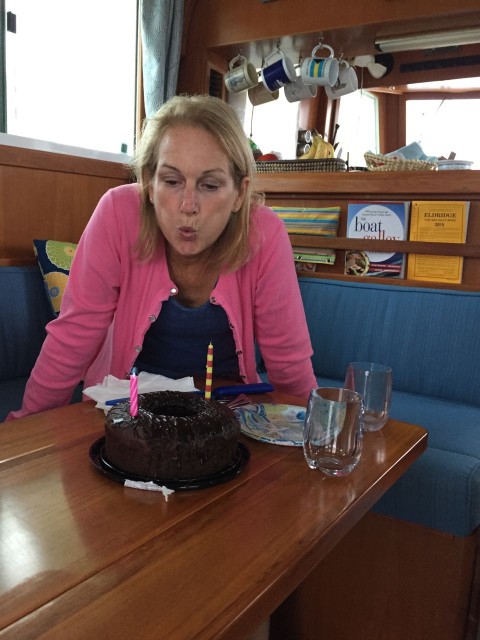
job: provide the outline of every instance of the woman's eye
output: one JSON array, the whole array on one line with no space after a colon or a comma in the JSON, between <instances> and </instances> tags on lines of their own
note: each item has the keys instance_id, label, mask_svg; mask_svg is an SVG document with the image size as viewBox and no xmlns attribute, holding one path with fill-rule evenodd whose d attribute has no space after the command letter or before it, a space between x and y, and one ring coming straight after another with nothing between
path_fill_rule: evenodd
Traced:
<instances>
[{"instance_id":1,"label":"woman's eye","mask_svg":"<svg viewBox=\"0 0 480 640\"><path fill-rule=\"evenodd\" d=\"M179 182L179 180L175 178L164 178L164 183L170 186L176 186Z\"/></svg>"},{"instance_id":2,"label":"woman's eye","mask_svg":"<svg viewBox=\"0 0 480 640\"><path fill-rule=\"evenodd\" d=\"M218 184L210 183L203 183L203 188L207 190L208 191L214 191L218 189L219 187L219 185Z\"/></svg>"}]
</instances>

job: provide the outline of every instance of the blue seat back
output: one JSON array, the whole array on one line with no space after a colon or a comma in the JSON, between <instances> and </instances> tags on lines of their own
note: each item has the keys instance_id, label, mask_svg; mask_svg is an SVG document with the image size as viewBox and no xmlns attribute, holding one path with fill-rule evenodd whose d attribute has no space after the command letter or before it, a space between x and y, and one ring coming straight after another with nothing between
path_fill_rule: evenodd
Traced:
<instances>
[{"instance_id":1,"label":"blue seat back","mask_svg":"<svg viewBox=\"0 0 480 640\"><path fill-rule=\"evenodd\" d=\"M53 317L46 295L44 281L37 266L26 267L0 267L0 382L29 375L39 353L46 335L45 326Z\"/></svg>"},{"instance_id":2,"label":"blue seat back","mask_svg":"<svg viewBox=\"0 0 480 640\"><path fill-rule=\"evenodd\" d=\"M386 364L393 368L394 386L397 390L480 406L480 292L468 292L452 290L306 278L300 278L299 282L314 351L313 364L316 376L343 380L349 361L373 361Z\"/></svg>"}]
</instances>

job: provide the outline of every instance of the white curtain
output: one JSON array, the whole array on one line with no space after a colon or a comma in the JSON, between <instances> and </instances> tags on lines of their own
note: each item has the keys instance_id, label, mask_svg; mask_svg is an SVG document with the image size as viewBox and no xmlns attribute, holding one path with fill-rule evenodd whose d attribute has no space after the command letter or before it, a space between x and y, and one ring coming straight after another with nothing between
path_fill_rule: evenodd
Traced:
<instances>
[{"instance_id":1,"label":"white curtain","mask_svg":"<svg viewBox=\"0 0 480 640\"><path fill-rule=\"evenodd\" d=\"M146 117L150 116L167 100L176 94L179 64L180 60L184 4L184 0L141 0L141 17L144 95Z\"/></svg>"}]
</instances>

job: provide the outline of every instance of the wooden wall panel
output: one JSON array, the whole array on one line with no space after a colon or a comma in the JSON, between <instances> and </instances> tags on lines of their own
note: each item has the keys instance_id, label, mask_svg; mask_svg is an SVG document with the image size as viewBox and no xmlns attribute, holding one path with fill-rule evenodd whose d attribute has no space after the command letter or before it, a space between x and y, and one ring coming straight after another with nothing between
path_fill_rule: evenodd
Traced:
<instances>
[{"instance_id":1,"label":"wooden wall panel","mask_svg":"<svg viewBox=\"0 0 480 640\"><path fill-rule=\"evenodd\" d=\"M474 580L477 546L475 536L457 537L370 512L347 534L272 616L270 640L289 640L296 637L305 640L318 640L323 637L332 640L439 640L460 640L473 639L473 635L467 635L468 627L478 629L478 606L469 600Z\"/></svg>"},{"instance_id":2,"label":"wooden wall panel","mask_svg":"<svg viewBox=\"0 0 480 640\"><path fill-rule=\"evenodd\" d=\"M1 146L0 151L0 265L19 264L34 264L32 239L52 239L77 242L100 197L110 188L129 182L130 176L128 169L121 164L16 148Z\"/></svg>"}]
</instances>

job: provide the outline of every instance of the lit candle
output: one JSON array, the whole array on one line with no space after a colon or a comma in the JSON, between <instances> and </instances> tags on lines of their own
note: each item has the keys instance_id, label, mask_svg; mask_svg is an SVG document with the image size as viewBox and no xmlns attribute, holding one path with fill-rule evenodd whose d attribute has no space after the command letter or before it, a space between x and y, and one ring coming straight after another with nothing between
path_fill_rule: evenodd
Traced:
<instances>
[{"instance_id":1,"label":"lit candle","mask_svg":"<svg viewBox=\"0 0 480 640\"><path fill-rule=\"evenodd\" d=\"M210 341L208 348L207 357L206 372L205 395L205 400L210 400L211 398L212 385L213 363L213 345Z\"/></svg>"},{"instance_id":2,"label":"lit candle","mask_svg":"<svg viewBox=\"0 0 480 640\"><path fill-rule=\"evenodd\" d=\"M131 369L130 378L130 414L133 418L138 414L138 371L135 367Z\"/></svg>"}]
</instances>

